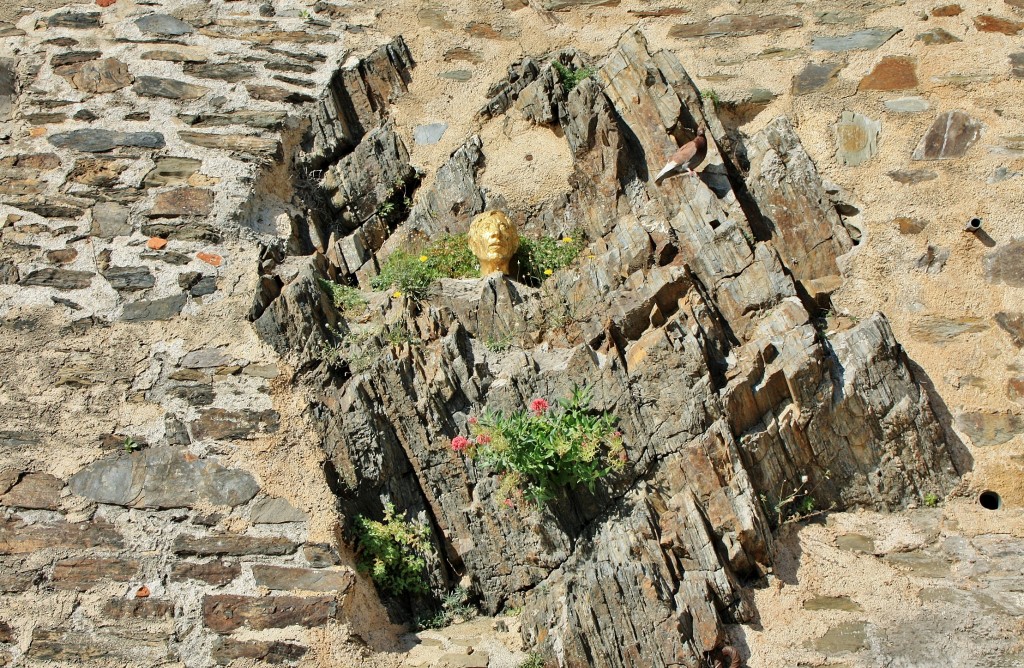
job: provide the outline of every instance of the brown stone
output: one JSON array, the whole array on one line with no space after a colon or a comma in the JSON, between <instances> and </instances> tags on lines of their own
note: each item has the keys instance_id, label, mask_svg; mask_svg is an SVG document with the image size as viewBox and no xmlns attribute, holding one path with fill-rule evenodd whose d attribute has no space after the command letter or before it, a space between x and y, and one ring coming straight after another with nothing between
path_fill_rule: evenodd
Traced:
<instances>
[{"instance_id":1,"label":"brown stone","mask_svg":"<svg viewBox=\"0 0 1024 668\"><path fill-rule=\"evenodd\" d=\"M1009 334L1014 345L1018 348L1024 347L1024 313L1020 313L998 312L995 316L995 320L1000 327Z\"/></svg>"},{"instance_id":2,"label":"brown stone","mask_svg":"<svg viewBox=\"0 0 1024 668\"><path fill-rule=\"evenodd\" d=\"M919 233L924 229L927 224L927 221L921 219L908 217L896 217L893 222L897 225L901 234L906 235L914 235Z\"/></svg>"},{"instance_id":3,"label":"brown stone","mask_svg":"<svg viewBox=\"0 0 1024 668\"><path fill-rule=\"evenodd\" d=\"M78 252L75 248L54 249L46 252L45 256L47 261L54 264L67 264L74 261L78 257Z\"/></svg>"},{"instance_id":4,"label":"brown stone","mask_svg":"<svg viewBox=\"0 0 1024 668\"><path fill-rule=\"evenodd\" d=\"M948 5L937 6L931 10L931 15L935 17L950 17L957 16L962 13L963 9L959 4L946 4Z\"/></svg>"},{"instance_id":5,"label":"brown stone","mask_svg":"<svg viewBox=\"0 0 1024 668\"><path fill-rule=\"evenodd\" d=\"M982 32L994 32L1012 36L1017 34L1024 29L1024 23L990 15L980 15L974 19L974 24L977 29Z\"/></svg>"},{"instance_id":6,"label":"brown stone","mask_svg":"<svg viewBox=\"0 0 1024 668\"><path fill-rule=\"evenodd\" d=\"M1016 402L1020 403L1024 398L1024 377L1011 377L1007 382L1007 387L1006 391L1007 397Z\"/></svg>"},{"instance_id":7,"label":"brown stone","mask_svg":"<svg viewBox=\"0 0 1024 668\"><path fill-rule=\"evenodd\" d=\"M346 592L354 581L355 577L351 570L333 570L286 567L261 564L256 564L252 567L254 577L258 585L273 590L304 590L324 592Z\"/></svg>"},{"instance_id":8,"label":"brown stone","mask_svg":"<svg viewBox=\"0 0 1024 668\"><path fill-rule=\"evenodd\" d=\"M868 75L861 80L858 90L881 90L885 91L912 88L917 87L918 81L915 71L916 64L914 59L903 56L885 56Z\"/></svg>"},{"instance_id":9,"label":"brown stone","mask_svg":"<svg viewBox=\"0 0 1024 668\"><path fill-rule=\"evenodd\" d=\"M969 148L979 139L981 134L982 124L961 111L948 111L939 115L931 127L919 143L911 158L915 160L935 160L952 159L964 156Z\"/></svg>"},{"instance_id":10,"label":"brown stone","mask_svg":"<svg viewBox=\"0 0 1024 668\"><path fill-rule=\"evenodd\" d=\"M124 63L114 58L108 58L100 60L93 60L70 66L74 70L68 80L79 90L92 93L107 93L119 90L131 84L134 80Z\"/></svg>"},{"instance_id":11,"label":"brown stone","mask_svg":"<svg viewBox=\"0 0 1024 668\"><path fill-rule=\"evenodd\" d=\"M214 192L207 189L185 187L158 194L155 199L152 209L146 214L150 217L207 216L211 212L214 201Z\"/></svg>"},{"instance_id":12,"label":"brown stone","mask_svg":"<svg viewBox=\"0 0 1024 668\"><path fill-rule=\"evenodd\" d=\"M925 45L937 45L953 43L963 41L942 28L937 27L919 34L915 38L916 41L920 41Z\"/></svg>"},{"instance_id":13,"label":"brown stone","mask_svg":"<svg viewBox=\"0 0 1024 668\"><path fill-rule=\"evenodd\" d=\"M54 565L51 581L54 587L58 589L72 589L80 591L85 591L95 584L106 581L126 582L136 576L139 570L139 562L132 560L128 560L113 558L72 558L59 561Z\"/></svg>"},{"instance_id":14,"label":"brown stone","mask_svg":"<svg viewBox=\"0 0 1024 668\"><path fill-rule=\"evenodd\" d=\"M101 522L87 522L72 524L64 522L27 524L17 519L0 520L0 554L25 554L48 548L80 549L89 548L119 549L124 546L121 535L112 525Z\"/></svg>"},{"instance_id":15,"label":"brown stone","mask_svg":"<svg viewBox=\"0 0 1024 668\"><path fill-rule=\"evenodd\" d=\"M109 600L103 607L103 614L113 619L133 618L138 619L157 619L174 617L174 605L171 601L148 598L149 599L125 599L119 598Z\"/></svg>"},{"instance_id":16,"label":"brown stone","mask_svg":"<svg viewBox=\"0 0 1024 668\"><path fill-rule=\"evenodd\" d=\"M218 640L211 653L211 657L217 664L226 665L237 659L252 659L269 664L277 664L296 661L302 658L308 650L305 646L279 641L241 641L226 638Z\"/></svg>"},{"instance_id":17,"label":"brown stone","mask_svg":"<svg viewBox=\"0 0 1024 668\"><path fill-rule=\"evenodd\" d=\"M46 629L38 625L32 632L32 641L27 654L29 658L38 661L53 661L62 666L78 666L103 659L108 659L109 649L101 644L90 642L81 632L75 631L68 632L58 629Z\"/></svg>"},{"instance_id":18,"label":"brown stone","mask_svg":"<svg viewBox=\"0 0 1024 668\"><path fill-rule=\"evenodd\" d=\"M279 556L296 553L299 545L283 537L260 537L237 535L228 535L204 537L185 535L180 535L174 542L173 550L176 554L202 556L232 556L265 555Z\"/></svg>"},{"instance_id":19,"label":"brown stone","mask_svg":"<svg viewBox=\"0 0 1024 668\"><path fill-rule=\"evenodd\" d=\"M181 562L174 565L171 572L171 578L177 580L198 580L211 585L220 586L226 584L231 581L241 573L241 566L236 563L213 560L208 562L198 563Z\"/></svg>"},{"instance_id":20,"label":"brown stone","mask_svg":"<svg viewBox=\"0 0 1024 668\"><path fill-rule=\"evenodd\" d=\"M28 154L17 156L15 166L23 168L35 169L43 171L48 171L60 167L61 163L60 159L57 155L50 153L36 153L34 154Z\"/></svg>"},{"instance_id":21,"label":"brown stone","mask_svg":"<svg viewBox=\"0 0 1024 668\"><path fill-rule=\"evenodd\" d=\"M218 633L230 633L244 626L254 630L273 628L282 628L295 625L311 628L325 624L336 617L338 610L337 600L330 596L309 597L281 596L253 597L237 595L209 595L203 599L203 616L207 627Z\"/></svg>"},{"instance_id":22,"label":"brown stone","mask_svg":"<svg viewBox=\"0 0 1024 668\"><path fill-rule=\"evenodd\" d=\"M86 185L102 187L108 187L114 185L118 180L121 173L129 166L128 162L102 158L84 158L77 161L68 178L69 180Z\"/></svg>"},{"instance_id":23,"label":"brown stone","mask_svg":"<svg viewBox=\"0 0 1024 668\"><path fill-rule=\"evenodd\" d=\"M0 505L18 508L56 510L59 506L59 495L64 486L64 482L52 475L43 473L25 473L13 487L8 492L0 496Z\"/></svg>"},{"instance_id":24,"label":"brown stone","mask_svg":"<svg viewBox=\"0 0 1024 668\"><path fill-rule=\"evenodd\" d=\"M1011 77L1024 79L1024 52L1020 53L1015 53L1009 54L1009 58L1011 67Z\"/></svg>"},{"instance_id":25,"label":"brown stone","mask_svg":"<svg viewBox=\"0 0 1024 668\"><path fill-rule=\"evenodd\" d=\"M0 643L10 643L14 641L15 637L12 627L6 622L0 621Z\"/></svg>"},{"instance_id":26,"label":"brown stone","mask_svg":"<svg viewBox=\"0 0 1024 668\"><path fill-rule=\"evenodd\" d=\"M27 591L34 586L36 577L39 573L31 571L18 571L12 570L12 566L6 563L0 562L0 593L18 593Z\"/></svg>"}]
</instances>

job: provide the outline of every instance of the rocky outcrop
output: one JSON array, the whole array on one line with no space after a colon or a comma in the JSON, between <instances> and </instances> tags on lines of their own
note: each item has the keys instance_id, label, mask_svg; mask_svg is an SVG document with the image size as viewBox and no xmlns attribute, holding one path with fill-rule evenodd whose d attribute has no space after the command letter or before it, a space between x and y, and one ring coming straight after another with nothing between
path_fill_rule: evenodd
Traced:
<instances>
[{"instance_id":1,"label":"rocky outcrop","mask_svg":"<svg viewBox=\"0 0 1024 668\"><path fill-rule=\"evenodd\" d=\"M587 231L586 261L556 273L539 288L520 286L506 278L446 281L420 306L377 302L377 318L407 327L408 338L379 347L367 370L318 364L311 353L317 323L332 315L314 295L319 260L310 261L256 324L275 346L303 358L333 487L346 516L380 515L382 498L430 524L439 553L430 566L435 587L468 581L487 612L524 604L522 636L566 666L693 666L722 641L725 624L750 620L755 613L740 583L760 577L773 562L772 530L802 506L825 510L858 506L889 510L953 488L959 464L883 316L877 315L843 332L825 331L817 321L817 296L830 294L841 279L836 259L852 245L819 177L788 122L779 119L750 143L751 170L745 175L713 142L698 177L680 177L659 188L650 182L650 171L704 120L715 135L722 128L678 62L667 52L650 53L641 35L629 33L595 73L564 96L541 71L515 103L494 107L541 124L560 124L575 161L572 189L558 223ZM519 409L535 397L565 397L575 385L592 388L594 409L616 414L630 466L591 489L570 487L543 508L506 508L497 495L499 481L487 468L452 451L450 441L474 414ZM472 136L438 171L429 190L420 194L405 226L432 236L463 230L488 199L476 181L483 157L480 139Z\"/></svg>"}]
</instances>

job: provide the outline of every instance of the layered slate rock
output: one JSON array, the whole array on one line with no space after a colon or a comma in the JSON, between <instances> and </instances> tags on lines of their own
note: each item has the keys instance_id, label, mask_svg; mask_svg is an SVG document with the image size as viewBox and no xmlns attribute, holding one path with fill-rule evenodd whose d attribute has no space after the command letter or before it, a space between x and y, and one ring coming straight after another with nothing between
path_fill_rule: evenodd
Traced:
<instances>
[{"instance_id":1,"label":"layered slate rock","mask_svg":"<svg viewBox=\"0 0 1024 668\"><path fill-rule=\"evenodd\" d=\"M259 491L259 486L250 474L243 471L225 468L214 462L196 457L174 447L157 447L129 455L95 462L70 478L68 484L73 492L97 502L140 508L182 508L205 504L235 506L249 501Z\"/></svg>"},{"instance_id":2,"label":"layered slate rock","mask_svg":"<svg viewBox=\"0 0 1024 668\"><path fill-rule=\"evenodd\" d=\"M963 157L967 151L981 136L982 124L961 111L950 111L940 114L914 150L912 157L915 160L942 160Z\"/></svg>"},{"instance_id":3,"label":"layered slate rock","mask_svg":"<svg viewBox=\"0 0 1024 668\"><path fill-rule=\"evenodd\" d=\"M792 95L803 95L817 91L826 87L842 67L841 63L824 62L826 63L808 63L794 78L792 84Z\"/></svg>"},{"instance_id":4,"label":"layered slate rock","mask_svg":"<svg viewBox=\"0 0 1024 668\"><path fill-rule=\"evenodd\" d=\"M918 85L916 73L916 63L914 59L903 56L887 56L880 61L868 75L863 78L858 86L858 90L896 90L913 88Z\"/></svg>"},{"instance_id":5,"label":"layered slate rock","mask_svg":"<svg viewBox=\"0 0 1024 668\"><path fill-rule=\"evenodd\" d=\"M316 253L291 268L292 275L265 274L266 284L254 298L255 329L302 372L342 514L380 516L385 498L412 517L427 517L444 557L430 560L431 580L443 588L464 578L489 612L521 604L523 639L567 665L647 666L695 665L724 639L725 625L753 618L740 583L762 576L771 562L778 490L799 487L806 475L817 507L895 508L954 486L960 465L883 316L875 316L839 333L818 331L813 313L839 283L838 257L852 245L833 203L789 123L775 120L745 151L750 170L731 161L740 151L671 53L650 51L641 34L631 33L569 93L547 84L547 66L494 113L521 114L562 131L573 158L572 191L539 207L530 222L552 234L577 227L587 235L591 260L553 274L541 288L523 287L504 277L441 282L411 317L397 299L378 306L386 322L403 321L420 344L388 346L364 373L328 364L317 351L357 327L335 309L317 282L335 267ZM569 486L542 508L507 511L495 474L449 447L470 416L519 409L533 397L566 397L575 385L592 388L592 409L616 415L630 464L621 474L604 479L592 489ZM405 228L433 235L461 231L488 200L478 182L483 142L473 136L448 159L419 198ZM710 128L706 174L658 188L650 177L701 121ZM208 625L224 633L242 625L240 613L227 626L207 598ZM312 578L311 572L259 568L260 577ZM515 342L507 351L483 345L492 336ZM369 266L376 260L368 251L357 259Z\"/></svg>"},{"instance_id":6,"label":"layered slate rock","mask_svg":"<svg viewBox=\"0 0 1024 668\"><path fill-rule=\"evenodd\" d=\"M813 36L811 48L817 50L839 52L876 49L900 32L900 28L873 28L835 37L829 36Z\"/></svg>"}]
</instances>

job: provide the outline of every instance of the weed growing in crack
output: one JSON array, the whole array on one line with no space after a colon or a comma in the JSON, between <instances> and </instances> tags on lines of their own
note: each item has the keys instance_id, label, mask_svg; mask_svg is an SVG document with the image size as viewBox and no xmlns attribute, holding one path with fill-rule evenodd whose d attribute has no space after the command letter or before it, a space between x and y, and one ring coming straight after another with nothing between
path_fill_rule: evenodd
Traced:
<instances>
[{"instance_id":1,"label":"weed growing in crack","mask_svg":"<svg viewBox=\"0 0 1024 668\"><path fill-rule=\"evenodd\" d=\"M808 476L802 475L798 486L794 487L791 493L784 496L785 481L783 482L774 502L772 502L765 493L760 494L760 499L765 509L773 511L776 527L780 527L784 524L805 520L815 516L823 514L835 508L835 503L831 503L827 508L819 509L813 493L820 487L820 482L808 488ZM825 470L823 480L830 480L830 471Z\"/></svg>"},{"instance_id":2,"label":"weed growing in crack","mask_svg":"<svg viewBox=\"0 0 1024 668\"><path fill-rule=\"evenodd\" d=\"M593 75L593 70L589 68L581 68L577 69L564 65L556 60L551 62L553 67L556 71L560 81L566 93L571 91L583 80Z\"/></svg>"},{"instance_id":3,"label":"weed growing in crack","mask_svg":"<svg viewBox=\"0 0 1024 668\"><path fill-rule=\"evenodd\" d=\"M433 629L445 627L458 622L467 621L477 616L478 611L469 601L469 593L465 588L457 587L441 598L441 609L436 612L423 614L417 617L414 624L417 629Z\"/></svg>"},{"instance_id":4,"label":"weed growing in crack","mask_svg":"<svg viewBox=\"0 0 1024 668\"><path fill-rule=\"evenodd\" d=\"M546 503L564 488L575 485L586 485L592 491L598 480L625 467L627 460L621 434L615 427L617 418L609 412L596 413L590 409L591 395L589 389L576 387L568 399L559 400L559 408L554 411L544 398L533 399L529 408L506 415L502 413L485 413L482 417L469 419L472 440L464 436L456 436L451 443L453 450L481 460L501 477L499 494L506 506L512 507L521 502L535 506Z\"/></svg>"},{"instance_id":5,"label":"weed growing in crack","mask_svg":"<svg viewBox=\"0 0 1024 668\"><path fill-rule=\"evenodd\" d=\"M345 315L355 317L361 315L365 312L368 302L357 288L323 279L317 279L320 286L330 295L333 305Z\"/></svg>"},{"instance_id":6,"label":"weed growing in crack","mask_svg":"<svg viewBox=\"0 0 1024 668\"><path fill-rule=\"evenodd\" d=\"M405 593L424 594L429 592L426 563L426 556L431 550L429 527L421 523L407 520L397 514L393 504L385 503L383 523L363 516L357 517L355 521L358 544L358 566L360 570L368 573L378 587L388 593L396 596Z\"/></svg>"}]
</instances>

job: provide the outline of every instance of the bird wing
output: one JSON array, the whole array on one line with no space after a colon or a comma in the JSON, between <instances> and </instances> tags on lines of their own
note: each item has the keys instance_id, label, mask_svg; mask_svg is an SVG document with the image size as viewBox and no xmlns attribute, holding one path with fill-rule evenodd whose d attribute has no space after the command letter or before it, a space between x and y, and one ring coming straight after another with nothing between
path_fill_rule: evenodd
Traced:
<instances>
[{"instance_id":1,"label":"bird wing","mask_svg":"<svg viewBox=\"0 0 1024 668\"><path fill-rule=\"evenodd\" d=\"M666 175L675 170L679 167L679 163L674 161L670 160L655 177L655 182L658 183Z\"/></svg>"},{"instance_id":2,"label":"bird wing","mask_svg":"<svg viewBox=\"0 0 1024 668\"><path fill-rule=\"evenodd\" d=\"M682 146L671 156L670 161L678 165L688 164L691 159L698 153L698 147L695 141L691 141Z\"/></svg>"}]
</instances>

